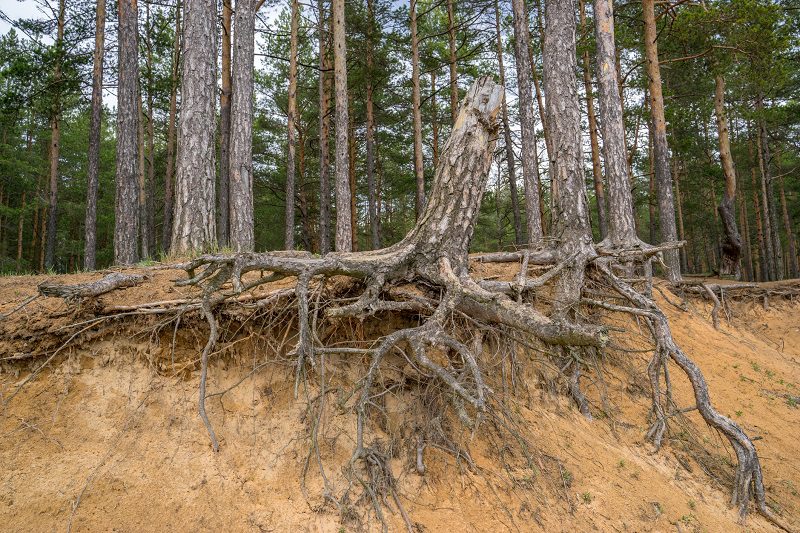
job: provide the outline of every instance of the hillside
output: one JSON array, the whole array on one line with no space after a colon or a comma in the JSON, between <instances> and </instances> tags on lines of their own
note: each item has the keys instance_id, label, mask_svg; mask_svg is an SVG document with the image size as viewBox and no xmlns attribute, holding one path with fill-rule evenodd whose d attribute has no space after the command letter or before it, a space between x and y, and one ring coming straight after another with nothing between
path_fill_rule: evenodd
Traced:
<instances>
[{"instance_id":1,"label":"hillside","mask_svg":"<svg viewBox=\"0 0 800 533\"><path fill-rule=\"evenodd\" d=\"M318 465L322 463L327 481L339 491L346 482L344 472L354 444L356 417L344 404L368 361L361 356L330 357L331 389L320 394L316 369L295 393L295 370L281 345L287 340L268 334L281 315L232 315L227 325L240 324L225 346L214 352L209 372L209 394L229 390L208 400L209 415L220 439L220 451L214 454L197 412L198 358L208 336L207 326L197 312L185 314L179 327L158 315L134 315L88 323L109 307L181 299L194 290L173 285L184 272L170 269L140 269L148 282L79 304L68 304L57 298L38 298L0 321L0 394L5 400L55 350L68 341L48 366L0 410L0 529L11 531L86 530L140 531L158 526L162 530L341 531L381 529L368 496L355 487L339 509L323 497L326 485ZM369 444L386 458L388 472L370 472L389 529L428 531L710 531L739 530L737 511L727 506L735 456L719 436L709 431L695 411L676 416L663 448L656 454L644 440L650 403L646 370L649 357L645 326L626 316L606 311L600 318L613 328L613 343L583 382L595 420L587 421L560 389L543 353L520 351L513 367L496 367L508 388L493 391L504 398L530 448L529 468L523 468L516 443L500 441L489 420L472 429L440 420L458 436L456 450L433 444L424 449L424 475L415 468L413 421L427 419L408 398L413 385L389 388L380 405L381 421ZM695 296L684 301L662 282L653 295L668 315L677 342L703 368L715 405L754 438L762 462L769 506L794 529L800 528L800 444L795 433L800 424L800 306L789 298L727 300L731 316L716 331L710 321L710 305ZM7 314L33 295L46 276L0 277L0 313ZM384 317L366 322L350 322L329 337L369 339L407 318ZM676 405L693 405L687 381L675 371L672 375ZM509 266L474 267L484 276L509 279L516 271ZM754 512L748 517L746 531L772 531L777 528ZM98 279L97 274L57 276L62 284ZM293 286L289 279L259 289L268 292ZM316 411L321 398L329 397L329 409ZM309 436L318 428L315 447Z\"/></svg>"}]
</instances>

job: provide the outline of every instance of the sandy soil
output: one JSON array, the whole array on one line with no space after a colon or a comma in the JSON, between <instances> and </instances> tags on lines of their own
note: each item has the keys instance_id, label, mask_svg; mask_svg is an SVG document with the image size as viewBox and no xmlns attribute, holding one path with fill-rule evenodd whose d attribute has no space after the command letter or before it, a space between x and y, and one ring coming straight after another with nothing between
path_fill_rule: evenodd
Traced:
<instances>
[{"instance_id":1,"label":"sandy soil","mask_svg":"<svg viewBox=\"0 0 800 533\"><path fill-rule=\"evenodd\" d=\"M215 455L196 412L198 373L191 370L205 339L202 321L186 322L174 354L163 334L150 336L153 323L118 322L74 345L0 410L0 530L7 531L199 531L344 531L380 529L367 503L354 497L344 515L322 499L323 483L313 456L307 474L309 410L304 393L294 399L294 371L284 360L268 364L223 397L209 400L209 413L222 443ZM615 345L628 348L607 353L602 378L595 374L584 381L596 417L591 423L579 415L571 401L547 391L533 380L512 404L536 450L534 470L505 470L498 457L502 450L482 431L463 434L476 465L472 470L439 449L425 449L426 475L417 474L411 452L395 452L389 464L397 481L397 497L418 531L773 531L775 526L752 514L745 528L737 525L737 512L727 507L732 454L717 434L708 431L695 413L687 413L688 423L674 425L670 442L656 454L644 440L649 399L642 387L647 358L644 329L627 317L611 314L603 319L626 332L614 334ZM800 306L787 301L771 301L768 311L758 302L730 302L733 316L716 331L709 321L710 306L693 299L684 311L659 298L680 344L705 371L714 403L753 435L763 464L769 503L794 529L800 529L800 407ZM38 299L0 325L0 360L26 352L54 350L49 334L79 317L57 299ZM342 483L342 468L352 451L355 418L345 409L321 419L320 453L332 483ZM149 283L102 297L101 306L180 298L189 290L173 287L176 271L152 271ZM221 391L240 381L263 357L242 343L230 355L216 357L210 371L209 392ZM0 313L7 312L33 293L43 277L0 277ZM7 397L32 368L23 361L0 361L0 395ZM672 376L679 406L693 406L687 381L673 367ZM402 394L385 401L389 424L407 414ZM407 529L391 494L385 514L391 531ZM65 283L97 279L97 275L62 276ZM483 275L508 276L508 268L495 265ZM532 355L520 361L524 370L537 365ZM190 370L176 373L173 357Z\"/></svg>"}]
</instances>

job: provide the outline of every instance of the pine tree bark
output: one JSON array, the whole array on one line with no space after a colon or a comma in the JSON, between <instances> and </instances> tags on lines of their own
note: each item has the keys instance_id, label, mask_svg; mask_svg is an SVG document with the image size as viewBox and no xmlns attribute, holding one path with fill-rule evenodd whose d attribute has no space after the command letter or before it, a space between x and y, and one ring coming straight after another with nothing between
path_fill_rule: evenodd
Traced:
<instances>
[{"instance_id":1,"label":"pine tree bark","mask_svg":"<svg viewBox=\"0 0 800 533\"><path fill-rule=\"evenodd\" d=\"M763 96L759 95L756 102L756 110L761 113L757 125L757 144L759 164L762 180L763 205L765 217L765 234L772 251L772 260L770 264L773 280L780 280L784 278L783 266L783 251L779 233L778 216L770 165L771 159L766 122L763 116Z\"/></svg>"},{"instance_id":2,"label":"pine tree bark","mask_svg":"<svg viewBox=\"0 0 800 533\"><path fill-rule=\"evenodd\" d=\"M334 64L336 111L335 127L336 131L335 161L336 173L336 208L337 212L336 233L336 252L348 252L353 250L351 219L348 148L348 127L349 123L347 77L347 60L345 26L345 11L344 0L332 0Z\"/></svg>"},{"instance_id":3,"label":"pine tree bark","mask_svg":"<svg viewBox=\"0 0 800 533\"><path fill-rule=\"evenodd\" d=\"M224 247L229 244L230 230L230 153L231 119L232 75L232 4L233 0L222 0L221 56L220 95L220 139L219 188L217 192L217 238L219 245Z\"/></svg>"},{"instance_id":4,"label":"pine tree bark","mask_svg":"<svg viewBox=\"0 0 800 533\"><path fill-rule=\"evenodd\" d=\"M318 15L319 67L319 131L320 169L320 252L323 256L331 250L330 239L330 203L331 199L329 161L329 142L330 120L329 116L330 84L330 77L328 73L330 68L327 56L327 40L325 34L325 26L326 12L323 0L318 0Z\"/></svg>"},{"instance_id":5,"label":"pine tree bark","mask_svg":"<svg viewBox=\"0 0 800 533\"><path fill-rule=\"evenodd\" d=\"M678 229L678 235L680 240L686 240L686 236L683 213L683 195L680 187L681 175L680 166L676 164L673 171L675 187L675 193ZM681 249L680 256L682 272L689 272L688 263L688 255L684 249Z\"/></svg>"},{"instance_id":6,"label":"pine tree bark","mask_svg":"<svg viewBox=\"0 0 800 533\"><path fill-rule=\"evenodd\" d=\"M648 79L648 86L650 97L651 123L653 131L655 171L655 178L658 201L660 237L663 242L677 241L677 233L672 178L670 174L669 151L667 141L661 78L657 42L657 31L654 10L654 0L642 0L643 10L645 51ZM681 279L679 255L677 249L664 251L664 261L667 266L666 276L671 281L677 281Z\"/></svg>"},{"instance_id":7,"label":"pine tree bark","mask_svg":"<svg viewBox=\"0 0 800 533\"><path fill-rule=\"evenodd\" d=\"M288 139L287 146L287 167L286 190L285 221L285 235L284 248L291 251L295 248L294 240L295 218L295 178L296 156L296 131L297 111L297 71L298 37L300 10L298 0L291 0L289 78L287 120Z\"/></svg>"},{"instance_id":8,"label":"pine tree bark","mask_svg":"<svg viewBox=\"0 0 800 533\"><path fill-rule=\"evenodd\" d=\"M348 130L347 134L348 144L348 177L349 195L350 203L348 212L350 217L351 239L352 246L351 251L355 252L358 251L357 220L357 205L356 201L357 195L356 168L355 126L354 122L353 97L352 93L348 93Z\"/></svg>"},{"instance_id":9,"label":"pine tree bark","mask_svg":"<svg viewBox=\"0 0 800 533\"><path fill-rule=\"evenodd\" d=\"M782 171L782 155L779 150L776 156L777 168L779 176L778 179L779 192L782 214L784 229L787 237L788 253L786 264L786 274L788 278L798 278L798 268L797 247L793 221L788 209L787 201L785 192L784 175Z\"/></svg>"},{"instance_id":10,"label":"pine tree bark","mask_svg":"<svg viewBox=\"0 0 800 533\"><path fill-rule=\"evenodd\" d=\"M593 182L598 215L598 223L601 240L605 239L608 234L608 222L606 198L601 165L600 150L598 138L598 127L595 113L590 60L590 55L588 49L584 49L582 56L582 64L584 88L586 97L587 116L590 139ZM579 5L581 30L585 35L587 32L587 25L584 0L580 0ZM598 82L600 75L598 72Z\"/></svg>"},{"instance_id":11,"label":"pine tree bark","mask_svg":"<svg viewBox=\"0 0 800 533\"><path fill-rule=\"evenodd\" d=\"M425 191L422 144L422 128L420 82L419 51L417 31L416 0L410 0L410 26L412 57L412 103L413 125L414 169L416 186L415 205L415 220L419 219L423 211L425 202ZM450 13L451 1L448 0L448 13Z\"/></svg>"},{"instance_id":12,"label":"pine tree bark","mask_svg":"<svg viewBox=\"0 0 800 533\"><path fill-rule=\"evenodd\" d=\"M739 274L742 244L735 217L736 183L736 175L730 147L729 129L725 109L725 80L721 74L716 74L715 79L715 95L714 102L721 162L725 181L725 187L721 201L717 208L723 227L721 274Z\"/></svg>"},{"instance_id":13,"label":"pine tree bark","mask_svg":"<svg viewBox=\"0 0 800 533\"><path fill-rule=\"evenodd\" d=\"M431 92L430 96L431 104L431 118L432 140L432 159L434 168L438 167L440 149L439 132L438 102L437 83L437 76L436 69L431 69L430 74Z\"/></svg>"},{"instance_id":14,"label":"pine tree bark","mask_svg":"<svg viewBox=\"0 0 800 533\"><path fill-rule=\"evenodd\" d=\"M584 281L584 271L588 260L594 257L588 207L585 192L582 149L581 114L575 74L577 69L576 48L575 0L546 0L545 8L546 26L546 36L543 57L547 118L552 128L554 159L551 177L557 184L558 195L553 218L553 235L558 243L558 253L564 259L574 255L575 259L569 263L556 285L553 310L555 319L565 319L575 303L579 301Z\"/></svg>"},{"instance_id":15,"label":"pine tree bark","mask_svg":"<svg viewBox=\"0 0 800 533\"><path fill-rule=\"evenodd\" d=\"M137 146L138 158L138 209L140 236L140 258L149 258L151 254L151 238L148 226L147 202L146 163L145 138L144 125L145 117L141 87L139 85L137 98L138 110Z\"/></svg>"},{"instance_id":16,"label":"pine tree bark","mask_svg":"<svg viewBox=\"0 0 800 533\"><path fill-rule=\"evenodd\" d=\"M774 281L779 280L777 265L777 252L774 246L774 232L773 217L771 213L773 207L770 198L770 189L767 177L767 166L765 163L765 155L763 150L762 131L760 123L757 127L756 148L758 164L760 175L761 209L765 248L765 263L768 281Z\"/></svg>"},{"instance_id":17,"label":"pine tree bark","mask_svg":"<svg viewBox=\"0 0 800 533\"><path fill-rule=\"evenodd\" d=\"M53 76L53 85L54 89L50 120L51 137L49 148L49 184L46 239L44 267L52 270L55 266L55 251L57 235L57 200L59 169L60 139L60 126L62 110L61 103L62 64L64 52L64 35L66 11L65 0L59 0L57 19L57 35L55 43L56 55Z\"/></svg>"},{"instance_id":18,"label":"pine tree bark","mask_svg":"<svg viewBox=\"0 0 800 533\"><path fill-rule=\"evenodd\" d=\"M230 158L230 194L229 198L230 214L230 246L237 251L254 251L254 241L252 134L254 86L253 76L254 64L255 20L255 0L237 0L233 32L234 41L232 87L232 96ZM293 193L291 201L295 201Z\"/></svg>"},{"instance_id":19,"label":"pine tree bark","mask_svg":"<svg viewBox=\"0 0 800 533\"><path fill-rule=\"evenodd\" d=\"M512 0L516 67L519 95L519 111L522 142L521 159L526 205L527 239L528 243L535 246L541 242L543 237L542 219L540 211L540 181L533 109L532 94L531 69L528 23L524 4L524 0Z\"/></svg>"},{"instance_id":20,"label":"pine tree bark","mask_svg":"<svg viewBox=\"0 0 800 533\"><path fill-rule=\"evenodd\" d=\"M753 259L752 254L752 247L750 235L750 229L748 221L748 215L741 182L741 175L737 177L738 187L737 185L738 192L737 197L739 220L739 226L741 229L742 243L743 261L745 269L745 281L755 281L755 276Z\"/></svg>"},{"instance_id":21,"label":"pine tree bark","mask_svg":"<svg viewBox=\"0 0 800 533\"><path fill-rule=\"evenodd\" d=\"M167 135L165 183L164 202L164 211L162 233L162 245L165 252L170 252L174 209L175 171L175 164L176 156L175 152L176 138L177 106L177 94L179 82L179 69L181 42L181 0L177 0L175 10L175 29L171 69L169 114L168 118Z\"/></svg>"},{"instance_id":22,"label":"pine tree bark","mask_svg":"<svg viewBox=\"0 0 800 533\"><path fill-rule=\"evenodd\" d=\"M515 244L520 245L524 242L523 237L517 187L515 157L506 99L504 90L501 108L501 116L505 147L509 186L509 192L511 200L515 240ZM501 87L505 87L504 49L502 39L499 1L495 0L495 23L499 84Z\"/></svg>"},{"instance_id":23,"label":"pine tree bark","mask_svg":"<svg viewBox=\"0 0 800 533\"><path fill-rule=\"evenodd\" d=\"M615 65L616 52L613 7L613 0L594 0L595 32L597 47L597 77L599 89L599 102L603 141L604 159L609 200L609 238L611 246L628 247L640 244L636 231L636 227L631 189L632 182L625 139L625 132L622 100L618 91L618 75Z\"/></svg>"},{"instance_id":24,"label":"pine tree bark","mask_svg":"<svg viewBox=\"0 0 800 533\"><path fill-rule=\"evenodd\" d=\"M367 0L368 20L368 26L366 38L367 53L366 64L367 69L366 76L367 89L366 100L366 168L368 192L368 219L370 228L371 244L372 250L381 248L381 242L377 214L377 194L375 174L375 125L374 102L374 41L375 23L374 0Z\"/></svg>"},{"instance_id":25,"label":"pine tree bark","mask_svg":"<svg viewBox=\"0 0 800 533\"><path fill-rule=\"evenodd\" d=\"M454 125L459 111L458 106L459 101L458 94L457 65L457 60L456 37L454 6L455 0L447 0L448 34L449 67L450 81L450 103L452 124Z\"/></svg>"},{"instance_id":26,"label":"pine tree bark","mask_svg":"<svg viewBox=\"0 0 800 533\"><path fill-rule=\"evenodd\" d=\"M105 0L97 0L96 5L95 44L93 58L91 107L89 138L87 181L87 196L85 222L84 266L87 271L96 269L97 213L97 205L102 112L102 99L103 65L106 7Z\"/></svg>"},{"instance_id":27,"label":"pine tree bark","mask_svg":"<svg viewBox=\"0 0 800 533\"><path fill-rule=\"evenodd\" d=\"M146 140L147 156L146 160L147 166L147 191L146 220L147 230L151 240L151 256L158 248L157 237L155 227L155 137L154 110L154 95L155 91L152 31L150 11L150 6L146 3L146 23L148 28L145 40L147 81L147 123Z\"/></svg>"},{"instance_id":28,"label":"pine tree bark","mask_svg":"<svg viewBox=\"0 0 800 533\"><path fill-rule=\"evenodd\" d=\"M118 4L119 27L118 32L118 52L117 133L116 191L114 262L119 265L130 265L138 260L137 240L139 232L138 200L139 154L138 132L140 120L138 82L139 75L138 62L138 11L137 0L120 0Z\"/></svg>"},{"instance_id":29,"label":"pine tree bark","mask_svg":"<svg viewBox=\"0 0 800 533\"><path fill-rule=\"evenodd\" d=\"M762 214L761 203L759 197L760 189L756 179L757 165L753 138L751 136L748 146L748 151L751 167L751 183L752 189L756 223L759 261L759 281L770 281L771 277L767 247L768 246L764 231L764 219Z\"/></svg>"},{"instance_id":30,"label":"pine tree bark","mask_svg":"<svg viewBox=\"0 0 800 533\"><path fill-rule=\"evenodd\" d=\"M184 13L185 21L183 40L181 94L181 110L178 128L178 154L176 180L175 211L171 249L175 254L184 254L192 251L213 248L216 242L215 191L216 186L214 133L216 129L215 110L216 85L215 81L216 63L215 23L216 17L215 4L210 0L186 0ZM237 11L237 16L246 10L241 6Z\"/></svg>"},{"instance_id":31,"label":"pine tree bark","mask_svg":"<svg viewBox=\"0 0 800 533\"><path fill-rule=\"evenodd\" d=\"M21 271L23 255L23 234L26 205L26 191L23 190L21 197L21 203L18 216L17 241L17 251L16 255L17 271Z\"/></svg>"}]
</instances>

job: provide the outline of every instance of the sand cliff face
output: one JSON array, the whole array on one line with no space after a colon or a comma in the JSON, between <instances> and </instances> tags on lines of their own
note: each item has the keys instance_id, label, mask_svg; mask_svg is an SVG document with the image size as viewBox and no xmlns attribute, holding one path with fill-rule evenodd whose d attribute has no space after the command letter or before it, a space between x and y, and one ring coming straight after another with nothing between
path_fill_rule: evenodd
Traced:
<instances>
[{"instance_id":1,"label":"sand cliff face","mask_svg":"<svg viewBox=\"0 0 800 533\"><path fill-rule=\"evenodd\" d=\"M73 344L0 411L0 531L135 531L158 530L303 531L380 530L379 523L360 490L354 490L343 512L325 501L318 456L330 484L339 489L346 483L343 471L353 449L355 417L350 410L331 408L319 419L318 447L308 445L320 388L312 379L294 399L294 368L279 356L261 366L271 346L249 338L214 358L209 375L211 393L237 387L208 401L209 414L222 444L215 455L196 412L198 378L195 365L206 334L202 320L186 319L172 345L173 323L157 329L159 322L112 322ZM737 531L737 512L727 507L734 457L721 438L707 429L694 411L672 425L669 442L655 455L644 440L649 404L646 387L646 330L628 317L608 313L603 320L626 331L615 333L615 348L605 355L602 372L587 376L584 383L596 420L586 421L567 398L553 393L534 369L542 360L530 354L518 354L517 394L509 402L534 449L531 468L526 468L485 431L463 428L458 439L472 460L431 445L424 450L425 475L416 472L413 436L402 429L409 416L408 393L398 389L381 401L381 421L370 443L385 451L396 485L385 493L384 517L392 531L407 529L397 500L416 529L423 531ZM794 529L800 526L800 325L800 307L786 300L772 301L767 311L760 302L731 302L732 318L715 331L709 320L710 306L692 299L684 312L659 297L679 344L704 370L714 403L753 436L762 461L769 502ZM55 330L79 319L62 310L63 302L40 299L0 324L0 393L6 398L32 368L20 354L53 349ZM176 272L158 272L148 287L126 289L126 303L181 298L170 282ZM41 277L0 278L0 313L6 312L33 292ZM331 407L342 401L349 376L356 381L361 360L342 362L326 396ZM693 404L687 382L673 371L676 404L687 409ZM753 512L748 520L747 531L770 531L775 528ZM109 295L102 305L118 303Z\"/></svg>"}]
</instances>

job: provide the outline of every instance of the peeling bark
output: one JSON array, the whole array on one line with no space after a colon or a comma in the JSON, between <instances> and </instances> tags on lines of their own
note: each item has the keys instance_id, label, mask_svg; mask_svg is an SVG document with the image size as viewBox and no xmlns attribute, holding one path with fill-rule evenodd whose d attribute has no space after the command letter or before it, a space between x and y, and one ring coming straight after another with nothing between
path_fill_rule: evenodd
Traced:
<instances>
[{"instance_id":1,"label":"peeling bark","mask_svg":"<svg viewBox=\"0 0 800 533\"><path fill-rule=\"evenodd\" d=\"M724 235L722 241L721 274L739 275L741 252L742 244L735 217L736 177L733 160L731 154L728 124L725 109L725 81L722 75L718 74L715 78L715 94L714 103L720 151L720 158L725 180L725 189L720 203L717 208L722 223Z\"/></svg>"},{"instance_id":2,"label":"peeling bark","mask_svg":"<svg viewBox=\"0 0 800 533\"><path fill-rule=\"evenodd\" d=\"M345 9L344 0L332 0L334 67L336 111L335 128L336 132L335 147L335 159L336 177L335 181L337 218L336 223L336 251L343 252L351 251L353 247L351 220L348 153L348 129L349 123L347 77L347 58L345 28Z\"/></svg>"}]
</instances>

